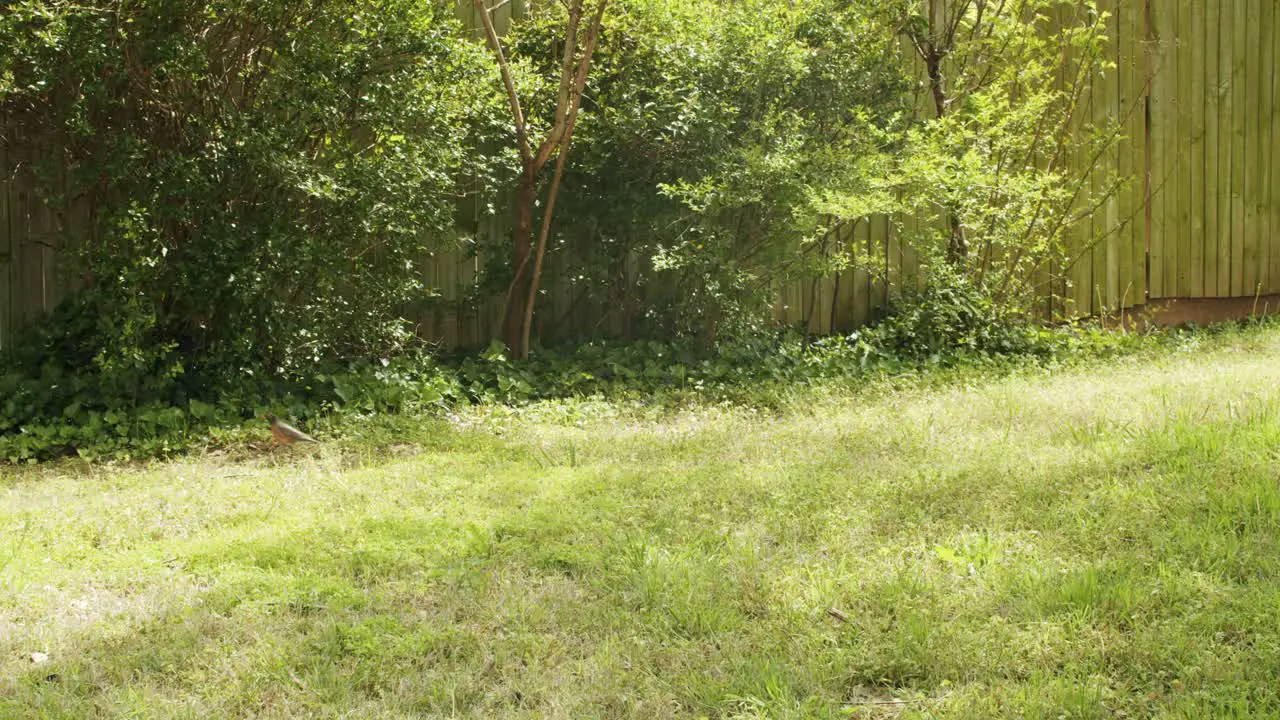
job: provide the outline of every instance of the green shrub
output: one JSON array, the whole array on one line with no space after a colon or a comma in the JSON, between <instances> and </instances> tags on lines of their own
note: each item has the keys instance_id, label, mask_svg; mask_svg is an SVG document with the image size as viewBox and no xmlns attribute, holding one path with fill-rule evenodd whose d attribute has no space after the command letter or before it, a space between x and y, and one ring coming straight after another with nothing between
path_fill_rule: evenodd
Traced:
<instances>
[{"instance_id":1,"label":"green shrub","mask_svg":"<svg viewBox=\"0 0 1280 720\"><path fill-rule=\"evenodd\" d=\"M62 242L79 256L66 258L84 288L63 300L68 310L46 324L45 363L62 358L53 347L75 346L65 369L79 373L91 367L105 391L158 393L174 403L207 387L225 393L247 376L293 378L314 374L319 366L400 354L415 342L404 314L426 302L428 250L455 244L456 177L469 171L482 178L505 158L475 152L501 107L482 48L459 40L453 9L432 0L324 0L307 4L305 12L282 0L160 1L78 4L36 0L5 10L0 57L0 143L32 151L35 162L21 165L58 213L92 205L92 226Z\"/></svg>"},{"instance_id":2,"label":"green shrub","mask_svg":"<svg viewBox=\"0 0 1280 720\"><path fill-rule=\"evenodd\" d=\"M882 352L903 359L935 363L958 360L969 354L996 356L1027 354L1042 354L1051 349L1044 342L1044 336L1026 318L1003 310L984 292L962 277L940 271L949 282L933 282L921 290L906 292L890 304L881 318L863 333L867 341Z\"/></svg>"},{"instance_id":3,"label":"green shrub","mask_svg":"<svg viewBox=\"0 0 1280 720\"><path fill-rule=\"evenodd\" d=\"M794 331L727 338L708 348L691 339L629 343L594 341L566 349L538 349L527 362L512 362L498 343L482 353L460 355L441 361L422 354L329 367L309 378L290 381L250 377L211 401L181 393L180 384L153 379L132 396L100 386L92 373L68 373L57 363L46 364L39 376L10 372L0 376L0 462L34 461L74 453L90 457L144 457L178 452L225 430L256 422L263 411L322 423L340 432L344 424L374 415L421 416L472 403L522 404L540 400L597 396L679 407L691 401L721 401L772 408L799 389L830 383L858 385L877 377L909 375L938 366L1041 364L1112 355L1153 344L1147 337L1078 325L1049 328L1019 324L1010 318L983 325L994 316L967 292L955 288L922 293L933 305L915 308L904 303L874 327L845 336L811 338ZM1156 343L1193 344L1202 334L1171 330L1156 337Z\"/></svg>"}]
</instances>

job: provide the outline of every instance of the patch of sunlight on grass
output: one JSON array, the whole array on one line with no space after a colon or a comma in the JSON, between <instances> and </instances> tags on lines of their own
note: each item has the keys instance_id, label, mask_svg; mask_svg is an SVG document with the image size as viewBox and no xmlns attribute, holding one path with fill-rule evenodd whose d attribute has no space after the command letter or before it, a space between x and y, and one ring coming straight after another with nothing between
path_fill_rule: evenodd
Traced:
<instances>
[{"instance_id":1,"label":"patch of sunlight on grass","mask_svg":"<svg viewBox=\"0 0 1280 720\"><path fill-rule=\"evenodd\" d=\"M0 717L887 717L1255 717L1280 711L1280 352L1280 334L1272 330L1104 365L974 378L896 391L818 393L774 414L721 405L670 412L594 400L460 411L419 454L377 457L371 449L249 459L192 458L135 469L43 470L0 479Z\"/></svg>"}]
</instances>

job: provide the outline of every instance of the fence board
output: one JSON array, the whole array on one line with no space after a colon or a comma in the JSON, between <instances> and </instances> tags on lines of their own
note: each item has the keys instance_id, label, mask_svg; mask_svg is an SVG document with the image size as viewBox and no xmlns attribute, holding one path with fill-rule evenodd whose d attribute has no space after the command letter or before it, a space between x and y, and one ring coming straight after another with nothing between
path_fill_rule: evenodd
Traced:
<instances>
[{"instance_id":1,"label":"fence board","mask_svg":"<svg viewBox=\"0 0 1280 720\"><path fill-rule=\"evenodd\" d=\"M1090 276L1090 313L1105 313L1108 300L1106 293L1107 285L1107 256L1106 217L1104 199L1104 175L1110 154L1103 154L1094 161L1089 171L1090 183L1090 194L1087 207L1092 208L1088 240L1092 265ZM1107 100L1105 90L1105 80L1098 75L1097 68L1090 68L1090 111L1087 116L1089 124L1081 128L1081 132L1091 132L1091 128L1100 128L1105 124ZM1102 23L1101 14L1105 12L1106 1L1097 2L1098 17L1090 19ZM1096 62L1105 62L1106 54L1105 48ZM1105 34L1105 24L1101 29Z\"/></svg>"},{"instance_id":2,"label":"fence board","mask_svg":"<svg viewBox=\"0 0 1280 720\"><path fill-rule=\"evenodd\" d=\"M11 196L12 220L11 227L12 243L15 253L13 264L17 269L18 277L15 286L16 291L17 323L23 323L38 315L43 306L42 294L43 274L42 258L38 247L32 243L31 229L32 197L27 185L23 183L15 183Z\"/></svg>"},{"instance_id":3,"label":"fence board","mask_svg":"<svg viewBox=\"0 0 1280 720\"><path fill-rule=\"evenodd\" d=\"M832 307L831 311L834 331L846 332L856 328L851 310L855 298L854 275L852 268L845 268L836 276L836 283L833 288ZM845 259L851 256L854 248L848 232L843 229L837 233L836 245L841 258Z\"/></svg>"},{"instance_id":4,"label":"fence board","mask_svg":"<svg viewBox=\"0 0 1280 720\"><path fill-rule=\"evenodd\" d=\"M1215 9L1211 10L1203 4L1205 59L1204 71L1205 80L1204 117L1205 121L1203 178L1205 219L1204 226L1204 288L1206 296L1215 297L1220 293L1219 280L1220 231L1219 218L1219 114L1221 110L1222 83L1219 74L1220 34L1220 13Z\"/></svg>"},{"instance_id":5,"label":"fence board","mask_svg":"<svg viewBox=\"0 0 1280 720\"><path fill-rule=\"evenodd\" d=\"M1258 259L1258 247L1260 243L1257 196L1259 157L1258 137L1259 133L1259 110L1257 87L1259 48L1258 21L1260 13L1259 0L1246 0L1245 43L1236 50L1241 53L1243 70L1244 118L1245 123L1243 184L1244 226L1243 290L1246 296L1257 293L1259 276Z\"/></svg>"},{"instance_id":6,"label":"fence board","mask_svg":"<svg viewBox=\"0 0 1280 720\"><path fill-rule=\"evenodd\" d=\"M1092 297L1092 254L1090 246L1092 231L1092 216L1088 213L1093 189L1092 176L1083 157L1074 156L1067 158L1071 176L1083 184L1073 211L1080 219L1069 232L1067 245L1071 266L1068 273L1070 279L1069 310L1070 314L1087 315L1091 313ZM1083 80L1086 84L1080 91L1080 114L1072 119L1072 133L1078 133L1083 131L1093 113L1092 90L1092 76L1085 70ZM1070 82L1080 81L1080 64L1087 63L1089 59L1075 56L1074 50L1068 50L1067 61ZM1086 3L1077 3L1072 21L1077 23L1086 20Z\"/></svg>"},{"instance_id":7,"label":"fence board","mask_svg":"<svg viewBox=\"0 0 1280 720\"><path fill-rule=\"evenodd\" d=\"M1231 297L1233 284L1232 245L1234 223L1232 193L1232 184L1234 161L1234 140L1235 94L1232 80L1234 68L1234 26L1235 8L1232 0L1224 0L1220 12L1218 90L1220 102L1218 141L1217 203L1218 207L1218 293L1220 297Z\"/></svg>"},{"instance_id":8,"label":"fence board","mask_svg":"<svg viewBox=\"0 0 1280 720\"><path fill-rule=\"evenodd\" d=\"M880 278L880 293L876 300L872 313L876 313L889 304L893 290L893 282L890 278L890 269L901 262L900 257L895 258L895 242L891 218L886 215L878 218L880 250L885 258L885 265Z\"/></svg>"},{"instance_id":9,"label":"fence board","mask_svg":"<svg viewBox=\"0 0 1280 720\"><path fill-rule=\"evenodd\" d=\"M1187 181L1188 212L1190 220L1188 229L1190 246L1188 260L1189 285L1186 289L1189 296L1198 298L1206 296L1205 269L1206 248L1204 174L1205 160L1205 83L1204 0L1189 0L1188 5L1185 43L1190 47L1181 57L1188 62L1187 69L1190 76L1190 93L1186 100L1190 122L1190 152L1188 156Z\"/></svg>"},{"instance_id":10,"label":"fence board","mask_svg":"<svg viewBox=\"0 0 1280 720\"><path fill-rule=\"evenodd\" d=\"M1177 92L1173 102L1176 113L1175 138L1173 147L1175 168L1174 212L1171 218L1175 250L1170 256L1173 262L1173 291L1180 297L1190 296L1190 254L1191 240L1189 228L1190 224L1190 164L1189 160L1192 131L1190 123L1191 79L1195 73L1188 57L1189 15L1188 0L1175 3L1177 9L1173 19L1173 32L1170 39L1173 65L1176 69L1176 82Z\"/></svg>"},{"instance_id":11,"label":"fence board","mask_svg":"<svg viewBox=\"0 0 1280 720\"><path fill-rule=\"evenodd\" d=\"M1268 122L1274 123L1274 88L1275 64L1274 43L1270 40L1274 34L1275 0L1263 0L1260 10L1259 31L1259 56L1257 78L1259 105L1259 132L1257 138L1258 183L1256 187L1255 204L1258 209L1259 244L1258 269L1258 292L1266 293L1272 286L1271 260L1277 229L1272 221L1271 193L1272 173L1272 160L1275 150L1272 140L1272 127Z\"/></svg>"},{"instance_id":12,"label":"fence board","mask_svg":"<svg viewBox=\"0 0 1280 720\"><path fill-rule=\"evenodd\" d=\"M0 353L8 350L12 331L14 306L12 293L15 282L16 271L12 262L14 250L12 245L11 220L9 193L9 161L6 143L0 141Z\"/></svg>"},{"instance_id":13,"label":"fence board","mask_svg":"<svg viewBox=\"0 0 1280 720\"><path fill-rule=\"evenodd\" d=\"M1133 259L1133 281L1134 292L1131 304L1144 304L1147 296L1147 253L1148 221L1146 209L1147 107L1148 77L1146 55L1145 20L1145 9L1141 4L1120 2L1129 17L1128 29L1123 37L1129 49L1130 64L1129 85L1133 90L1130 96L1131 106L1129 110L1132 142L1130 153L1132 158L1134 204L1132 208L1133 228L1131 235L1131 252Z\"/></svg>"},{"instance_id":14,"label":"fence board","mask_svg":"<svg viewBox=\"0 0 1280 720\"><path fill-rule=\"evenodd\" d=\"M1174 293L1168 283L1166 241L1172 235L1168 230L1167 216L1169 180L1173 173L1170 167L1172 155L1169 144L1172 131L1168 121L1176 115L1170 109L1176 85L1171 86L1171 79L1177 78L1170 66L1168 49L1170 33L1167 7L1148 4L1151 68L1150 128L1151 136L1150 169L1152 230L1150 244L1150 294L1153 299L1167 297Z\"/></svg>"},{"instance_id":15,"label":"fence board","mask_svg":"<svg viewBox=\"0 0 1280 720\"><path fill-rule=\"evenodd\" d=\"M1231 91L1233 99L1233 111L1231 137L1232 147L1231 203L1231 296L1243 296L1246 291L1244 260L1245 254L1245 145L1247 102L1245 88L1245 59L1244 46L1247 38L1246 28L1250 20L1246 14L1247 6L1245 0L1232 0L1231 79Z\"/></svg>"},{"instance_id":16,"label":"fence board","mask_svg":"<svg viewBox=\"0 0 1280 720\"><path fill-rule=\"evenodd\" d=\"M892 301L893 296L903 288L905 281L904 273L906 260L899 230L893 217L885 217L885 229L886 249L885 258L886 272L885 305Z\"/></svg>"},{"instance_id":17,"label":"fence board","mask_svg":"<svg viewBox=\"0 0 1280 720\"><path fill-rule=\"evenodd\" d=\"M1120 280L1122 271L1127 274L1128 257L1122 258L1120 250L1121 238L1120 233L1119 194L1110 191L1106 202L1103 217L1102 236L1106 238L1105 244L1106 288L1106 305L1109 312L1119 308L1121 300ZM1104 104L1103 115L1108 131L1118 123L1120 118L1118 98L1119 63L1116 68L1101 75L1102 97ZM1104 4L1107 12L1108 47L1102 61L1116 62L1119 47L1117 3L1113 0ZM1119 174L1119 160L1124 148L1118 146L1104 156L1102 179L1105 187L1112 187Z\"/></svg>"},{"instance_id":18,"label":"fence board","mask_svg":"<svg viewBox=\"0 0 1280 720\"><path fill-rule=\"evenodd\" d=\"M1280 25L1280 10L1273 7L1270 40L1269 45L1272 51L1270 64L1272 76L1271 81L1272 88L1269 126L1271 133L1269 145L1270 155L1270 184L1268 197L1269 201L1270 231L1270 252L1269 293L1280 293L1280 66Z\"/></svg>"},{"instance_id":19,"label":"fence board","mask_svg":"<svg viewBox=\"0 0 1280 720\"><path fill-rule=\"evenodd\" d=\"M1110 85L1109 92L1117 109L1120 136L1116 150L1116 165L1117 179L1125 183L1120 188L1115 200L1116 212L1112 224L1118 261L1117 271L1118 309L1123 310L1133 302L1133 265L1135 258L1132 252L1135 208L1139 205L1133 193L1134 187L1130 179L1134 174L1132 148L1133 142L1132 105L1132 67L1130 55L1131 21L1131 9L1125 7L1125 3L1119 2L1114 6L1115 20L1113 28L1111 57L1116 65L1114 81Z\"/></svg>"}]
</instances>

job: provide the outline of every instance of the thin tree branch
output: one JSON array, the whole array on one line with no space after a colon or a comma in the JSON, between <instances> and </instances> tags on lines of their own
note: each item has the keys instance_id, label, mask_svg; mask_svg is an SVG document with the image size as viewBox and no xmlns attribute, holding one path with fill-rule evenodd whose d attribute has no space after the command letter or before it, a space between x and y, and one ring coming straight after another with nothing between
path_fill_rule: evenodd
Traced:
<instances>
[{"instance_id":1,"label":"thin tree branch","mask_svg":"<svg viewBox=\"0 0 1280 720\"><path fill-rule=\"evenodd\" d=\"M531 161L533 157L525 119L514 83L512 72L491 17L484 0L473 0L474 6L480 13L490 47L498 62L515 123L519 152L525 162Z\"/></svg>"},{"instance_id":2,"label":"thin tree branch","mask_svg":"<svg viewBox=\"0 0 1280 720\"><path fill-rule=\"evenodd\" d=\"M579 62L570 95L570 103L564 123L563 137L560 143L560 150L548 195L547 207L544 212L535 254L534 264L525 308L519 354L522 359L528 356L533 316L547 242L560 186L584 87L608 0L600 0L583 44L583 56ZM581 0L575 0L575 5L581 13ZM566 50L565 71L569 69L568 54ZM577 23L573 20L571 11L571 25L576 29Z\"/></svg>"}]
</instances>

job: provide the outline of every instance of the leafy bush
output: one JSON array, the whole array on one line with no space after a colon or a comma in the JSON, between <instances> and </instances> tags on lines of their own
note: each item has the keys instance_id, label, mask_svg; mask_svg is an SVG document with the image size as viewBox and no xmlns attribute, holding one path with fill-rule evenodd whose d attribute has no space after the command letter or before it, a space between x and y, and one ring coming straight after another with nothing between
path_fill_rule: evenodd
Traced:
<instances>
[{"instance_id":1,"label":"leafy bush","mask_svg":"<svg viewBox=\"0 0 1280 720\"><path fill-rule=\"evenodd\" d=\"M815 212L816 189L836 185L854 192L863 190L886 129L900 124L907 80L893 32L872 4L819 0L782 3L771 0L617 0L610 5L603 39L594 56L589 88L557 212L554 261L561 260L547 282L568 285L578 316L614 318L623 336L669 338L674 334L729 337L759 330L773 281L827 270L812 251L823 221ZM553 97L558 66L552 48L561 29L553 16L534 15L511 35L512 51L524 82ZM510 272L500 261L487 272L493 290L502 291ZM504 260L506 251L498 249L483 256Z\"/></svg>"},{"instance_id":2,"label":"leafy bush","mask_svg":"<svg viewBox=\"0 0 1280 720\"><path fill-rule=\"evenodd\" d=\"M875 326L849 335L811 339L795 331L746 335L705 348L695 338L629 343L592 341L567 350L541 349L526 362L513 362L499 343L479 354L464 354L441 361L422 354L335 366L305 381L249 379L214 401L149 392L141 385L135 398L96 386L88 374L67 373L51 363L38 378L18 373L0 374L0 463L44 459L76 452L87 457L144 457L181 451L225 430L253 422L265 411L326 424L339 431L354 419L378 415L417 417L472 403L521 404L540 400L594 396L634 400L657 405L683 405L691 401L723 401L770 408L806 387L828 384L861 386L873 378L907 376L941 366L1011 366L1114 355L1153 345L1143 336L1083 325L1046 328L994 313L990 302L971 289L954 286L923 291L911 305L905 300ZM1172 331L1158 335L1155 342L1193 349L1203 333Z\"/></svg>"},{"instance_id":3,"label":"leafy bush","mask_svg":"<svg viewBox=\"0 0 1280 720\"><path fill-rule=\"evenodd\" d=\"M1 143L32 155L21 167L58 214L92 205L91 225L63 242L79 288L14 345L20 350L0 364L0 458L42 457L68 450L147 455L179 447L206 427L228 424L273 400L304 410L369 400L396 407L430 400L432 391L415 377L410 390L388 369L360 365L381 358L415 358L419 342L404 317L427 300L427 251L456 242L454 215L458 175L489 177L505 158L472 151L494 128L500 109L482 50L458 39L453 9L431 0L322 0L305 8L276 0L158 1L81 4L34 0L6 9L0 22Z\"/></svg>"},{"instance_id":4,"label":"leafy bush","mask_svg":"<svg viewBox=\"0 0 1280 720\"><path fill-rule=\"evenodd\" d=\"M463 176L477 208L497 204L514 171L506 107L485 48L458 33L451 4L428 0L321 0L301 6L281 0L106 0L91 4L27 0L0 13L0 142L31 155L21 166L59 213L86 203L95 208L73 266L80 287L0 365L0 458L21 460L66 454L151 455L180 449L214 428L233 426L269 407L293 416L408 413L464 402L514 402L589 394L710 394L763 403L774 385L1025 356L1048 358L1114 341L1079 329L1045 330L1023 323L1034 292L1014 281L1053 261L1082 184L1060 165L1067 149L1100 147L1114 138L1071 132L1079 99L1051 82L1068 68L1029 60L1065 47L1101 67L1099 16L1086 14L1056 36L1038 27L1064 0L1037 0L991 14L951 11L970 56L944 117L911 119L912 63L904 61L900 30L923 32L916 2L850 3L844 0L615 0L590 79L551 254L580 316L620 316L622 336L663 339L622 345L593 339L570 352L540 351L529 363L512 363L501 346L439 364L427 357L405 319L427 301L427 251L457 242L453 218ZM774 281L827 274L853 265L882 272L840 239L842 229L885 211L922 218L923 238L902 237L922 249L929 289L902 297L876 325L849 336L819 339L768 332L761 318ZM542 100L557 93L556 20L536 10L507 40L522 96ZM509 282L511 267L490 266L470 297L477 304ZM959 227L973 240L965 255L942 260ZM502 237L476 249L481 260L510 257Z\"/></svg>"},{"instance_id":5,"label":"leafy bush","mask_svg":"<svg viewBox=\"0 0 1280 720\"><path fill-rule=\"evenodd\" d=\"M912 290L895 299L886 310L884 316L863 333L866 340L881 351L902 359L934 363L961 358L969 354L996 356L1043 353L1047 348L1042 345L1042 335L1035 326L1028 323L1025 316L1013 316L963 276L950 275L943 269L937 276L948 278L949 282L934 281L922 290Z\"/></svg>"},{"instance_id":6,"label":"leafy bush","mask_svg":"<svg viewBox=\"0 0 1280 720\"><path fill-rule=\"evenodd\" d=\"M58 212L93 205L92 227L65 245L79 244L74 270L84 289L64 300L70 308L48 330L43 363L62 360L52 346L75 345L64 369L93 372L99 383L131 393L135 385L173 380L175 387L151 388L175 401L204 387L233 388L243 376L300 377L323 365L398 354L416 342L403 314L426 299L426 250L454 242L456 176L504 160L471 152L487 131L497 96L487 90L488 65L474 44L458 41L452 10L432 0L326 0L299 6L277 0L159 1L76 4L38 0L5 10L5 44L0 50L0 110L7 119L0 142L33 151L32 177Z\"/></svg>"},{"instance_id":7,"label":"leafy bush","mask_svg":"<svg viewBox=\"0 0 1280 720\"><path fill-rule=\"evenodd\" d=\"M328 416L333 423L379 413L414 415L468 400L454 372L419 353L391 360L365 361L330 368L306 380L246 378L236 386L223 386L220 396L184 392L181 385L160 379L138 384L134 393L101 385L94 374L69 372L60 363L45 363L39 375L12 371L0 374L0 462L39 460L70 454L124 458L151 457L180 451L208 438L211 430L237 427L247 422L256 423L265 411L302 419Z\"/></svg>"}]
</instances>

